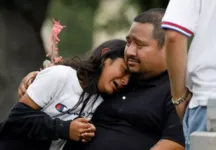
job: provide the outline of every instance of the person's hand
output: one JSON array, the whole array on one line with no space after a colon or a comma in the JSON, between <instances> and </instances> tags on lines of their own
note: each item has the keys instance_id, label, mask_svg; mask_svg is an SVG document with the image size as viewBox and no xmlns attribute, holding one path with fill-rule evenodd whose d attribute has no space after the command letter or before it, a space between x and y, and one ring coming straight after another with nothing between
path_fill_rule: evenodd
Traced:
<instances>
[{"instance_id":1,"label":"person's hand","mask_svg":"<svg viewBox=\"0 0 216 150\"><path fill-rule=\"evenodd\" d=\"M31 83L33 82L38 73L38 71L34 71L34 72L29 73L22 81L20 84L19 88L18 89L18 98L21 99L21 98L26 92L26 91Z\"/></svg>"},{"instance_id":2,"label":"person's hand","mask_svg":"<svg viewBox=\"0 0 216 150\"><path fill-rule=\"evenodd\" d=\"M189 103L192 97L193 93L191 92L187 89L189 93L187 98L186 101L187 105Z\"/></svg>"},{"instance_id":3,"label":"person's hand","mask_svg":"<svg viewBox=\"0 0 216 150\"><path fill-rule=\"evenodd\" d=\"M87 141L91 140L91 138L93 138L95 134L94 131L95 131L95 127L91 124L89 122L87 118L80 118L76 119L72 121L71 120L70 127L70 131L69 136L71 140L78 141L82 139L82 140Z\"/></svg>"},{"instance_id":4,"label":"person's hand","mask_svg":"<svg viewBox=\"0 0 216 150\"><path fill-rule=\"evenodd\" d=\"M86 132L81 135L82 137L81 138L82 142L87 142L91 140L95 135L96 128L95 127L92 123L91 126L92 127L90 127L88 132Z\"/></svg>"}]
</instances>

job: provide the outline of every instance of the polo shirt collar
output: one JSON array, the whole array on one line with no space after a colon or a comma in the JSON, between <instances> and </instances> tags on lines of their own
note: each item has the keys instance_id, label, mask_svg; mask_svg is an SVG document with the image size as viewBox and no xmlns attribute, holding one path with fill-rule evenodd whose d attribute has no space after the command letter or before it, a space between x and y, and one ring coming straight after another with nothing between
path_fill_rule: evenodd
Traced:
<instances>
[{"instance_id":1,"label":"polo shirt collar","mask_svg":"<svg viewBox=\"0 0 216 150\"><path fill-rule=\"evenodd\" d=\"M168 73L169 72L165 71L163 72L159 75L150 79L146 80L137 80L134 82L132 83L136 85L140 86L144 87L143 86L147 87L152 86L150 87L154 86L153 87L160 85L165 82L169 81L169 78Z\"/></svg>"}]
</instances>

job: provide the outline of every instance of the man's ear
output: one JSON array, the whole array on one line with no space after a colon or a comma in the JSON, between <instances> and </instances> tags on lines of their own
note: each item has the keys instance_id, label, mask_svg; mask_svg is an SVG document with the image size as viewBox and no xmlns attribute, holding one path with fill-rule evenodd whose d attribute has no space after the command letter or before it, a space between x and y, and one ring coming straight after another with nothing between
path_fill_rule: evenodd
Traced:
<instances>
[{"instance_id":1,"label":"man's ear","mask_svg":"<svg viewBox=\"0 0 216 150\"><path fill-rule=\"evenodd\" d=\"M104 48L101 53L101 55L103 55L110 51L110 49L108 48Z\"/></svg>"}]
</instances>

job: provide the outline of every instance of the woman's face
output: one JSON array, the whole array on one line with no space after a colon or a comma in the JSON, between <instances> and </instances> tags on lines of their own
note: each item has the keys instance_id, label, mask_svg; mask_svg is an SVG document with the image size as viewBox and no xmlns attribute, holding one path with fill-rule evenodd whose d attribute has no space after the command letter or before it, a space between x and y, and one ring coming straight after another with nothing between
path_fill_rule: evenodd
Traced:
<instances>
[{"instance_id":1,"label":"woman's face","mask_svg":"<svg viewBox=\"0 0 216 150\"><path fill-rule=\"evenodd\" d=\"M130 75L127 67L123 58L119 58L112 60L109 58L105 60L104 63L101 75L98 82L98 88L100 92L104 93L111 94L118 91L119 90L124 87L128 84L129 78Z\"/></svg>"}]
</instances>

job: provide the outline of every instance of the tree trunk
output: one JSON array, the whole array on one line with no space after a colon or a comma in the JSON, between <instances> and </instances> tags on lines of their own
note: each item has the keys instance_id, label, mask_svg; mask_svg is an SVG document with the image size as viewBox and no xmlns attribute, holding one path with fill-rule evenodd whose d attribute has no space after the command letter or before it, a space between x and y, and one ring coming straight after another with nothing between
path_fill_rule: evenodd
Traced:
<instances>
[{"instance_id":1,"label":"tree trunk","mask_svg":"<svg viewBox=\"0 0 216 150\"><path fill-rule=\"evenodd\" d=\"M14 10L1 9L0 14L0 68L0 93L1 97L0 102L0 122L6 117L8 112L14 104L14 103L18 101L17 94L17 90L20 83L23 77L27 75L30 71L38 70L42 64L45 54L42 42L38 36L39 35L30 23L24 18L22 14Z\"/></svg>"}]
</instances>

